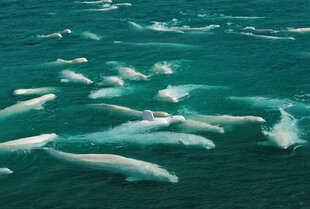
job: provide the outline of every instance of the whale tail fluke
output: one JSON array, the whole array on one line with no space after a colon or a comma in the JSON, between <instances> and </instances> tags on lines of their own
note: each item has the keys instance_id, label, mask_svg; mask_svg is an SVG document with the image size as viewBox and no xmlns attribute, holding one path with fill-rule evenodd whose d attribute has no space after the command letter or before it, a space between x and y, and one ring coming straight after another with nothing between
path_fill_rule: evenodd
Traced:
<instances>
[{"instance_id":1,"label":"whale tail fluke","mask_svg":"<svg viewBox=\"0 0 310 209\"><path fill-rule=\"evenodd\" d=\"M142 114L143 120L154 121L155 120L154 117L153 112L149 110L144 110Z\"/></svg>"}]
</instances>

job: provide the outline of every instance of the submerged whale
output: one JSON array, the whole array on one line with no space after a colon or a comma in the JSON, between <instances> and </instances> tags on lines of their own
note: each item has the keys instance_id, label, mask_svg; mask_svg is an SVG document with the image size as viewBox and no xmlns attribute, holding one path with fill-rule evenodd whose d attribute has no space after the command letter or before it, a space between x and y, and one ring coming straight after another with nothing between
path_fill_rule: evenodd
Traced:
<instances>
[{"instance_id":1,"label":"submerged whale","mask_svg":"<svg viewBox=\"0 0 310 209\"><path fill-rule=\"evenodd\" d=\"M118 86L122 86L124 85L124 81L120 78L116 76L110 76L108 77L104 77L104 84Z\"/></svg>"},{"instance_id":2,"label":"submerged whale","mask_svg":"<svg viewBox=\"0 0 310 209\"><path fill-rule=\"evenodd\" d=\"M25 89L18 89L13 92L14 95L25 95L38 94L42 94L53 93L59 90L57 89L59 88L53 87L43 87L41 88Z\"/></svg>"},{"instance_id":3,"label":"submerged whale","mask_svg":"<svg viewBox=\"0 0 310 209\"><path fill-rule=\"evenodd\" d=\"M117 6L113 5L107 8L95 9L90 9L88 10L95 11L105 11L114 10L120 8Z\"/></svg>"},{"instance_id":4,"label":"submerged whale","mask_svg":"<svg viewBox=\"0 0 310 209\"><path fill-rule=\"evenodd\" d=\"M188 116L189 119L193 119L194 120L206 123L213 125L229 126L230 125L240 125L248 123L261 123L266 122L263 118L254 116L238 116L222 115L218 116L202 115L194 115L192 116Z\"/></svg>"},{"instance_id":5,"label":"submerged whale","mask_svg":"<svg viewBox=\"0 0 310 209\"><path fill-rule=\"evenodd\" d=\"M142 180L167 182L176 183L178 182L178 177L170 173L166 170L162 168L158 165L147 162L121 156L112 154L77 154L67 153L59 151L49 148L44 148L48 154L57 159L78 165L94 169L102 170L107 171L114 173L119 173L129 177L126 178L127 181L138 181Z\"/></svg>"},{"instance_id":6,"label":"submerged whale","mask_svg":"<svg viewBox=\"0 0 310 209\"><path fill-rule=\"evenodd\" d=\"M14 172L8 168L0 168L0 177L2 175L6 175L11 174Z\"/></svg>"},{"instance_id":7,"label":"submerged whale","mask_svg":"<svg viewBox=\"0 0 310 209\"><path fill-rule=\"evenodd\" d=\"M110 87L108 88L102 88L91 92L89 96L89 98L93 99L104 98L110 98L119 97L128 94L132 93L132 88L128 87Z\"/></svg>"},{"instance_id":8,"label":"submerged whale","mask_svg":"<svg viewBox=\"0 0 310 209\"><path fill-rule=\"evenodd\" d=\"M53 34L43 35L38 35L39 38L56 38L61 39L62 37L63 36L59 33L51 33Z\"/></svg>"},{"instance_id":9,"label":"submerged whale","mask_svg":"<svg viewBox=\"0 0 310 209\"><path fill-rule=\"evenodd\" d=\"M88 62L88 60L86 58L82 57L83 58L78 58L71 60L65 60L58 58L57 61L59 63L68 64L72 64L81 63Z\"/></svg>"},{"instance_id":10,"label":"submerged whale","mask_svg":"<svg viewBox=\"0 0 310 209\"><path fill-rule=\"evenodd\" d=\"M41 147L45 145L49 142L54 140L58 137L56 134L52 133L53 134L44 134L37 136L29 137L15 140L6 142L0 143L0 151L14 151L18 150L31 149Z\"/></svg>"},{"instance_id":11,"label":"submerged whale","mask_svg":"<svg viewBox=\"0 0 310 209\"><path fill-rule=\"evenodd\" d=\"M220 25L208 25L210 26L200 27L193 28L187 27L179 27L176 29L183 31L198 31L209 30L211 29L220 27Z\"/></svg>"},{"instance_id":12,"label":"submerged whale","mask_svg":"<svg viewBox=\"0 0 310 209\"><path fill-rule=\"evenodd\" d=\"M94 82L84 76L83 74L79 74L69 70L65 70L60 73L61 77L61 82L66 82L81 83L90 84Z\"/></svg>"},{"instance_id":13,"label":"submerged whale","mask_svg":"<svg viewBox=\"0 0 310 209\"><path fill-rule=\"evenodd\" d=\"M43 109L43 107L42 105L48 101L55 99L57 97L53 94L48 94L40 97L25 101L17 103L17 104L10 106L2 110L0 110L0 121L2 117L3 118L9 117L9 116L26 112L32 110L38 110Z\"/></svg>"},{"instance_id":14,"label":"submerged whale","mask_svg":"<svg viewBox=\"0 0 310 209\"><path fill-rule=\"evenodd\" d=\"M190 131L206 132L223 133L224 133L224 128L217 126L212 125L204 122L188 119L187 118L184 122L180 123L179 127L184 130L192 132Z\"/></svg>"},{"instance_id":15,"label":"submerged whale","mask_svg":"<svg viewBox=\"0 0 310 209\"><path fill-rule=\"evenodd\" d=\"M130 116L138 117L142 117L142 111L135 110L130 108L116 105L102 103L100 104L91 104L91 106L92 106L103 109L108 111L112 111L129 115ZM165 112L157 111L153 111L153 115L156 117L167 117L171 115Z\"/></svg>"}]
</instances>

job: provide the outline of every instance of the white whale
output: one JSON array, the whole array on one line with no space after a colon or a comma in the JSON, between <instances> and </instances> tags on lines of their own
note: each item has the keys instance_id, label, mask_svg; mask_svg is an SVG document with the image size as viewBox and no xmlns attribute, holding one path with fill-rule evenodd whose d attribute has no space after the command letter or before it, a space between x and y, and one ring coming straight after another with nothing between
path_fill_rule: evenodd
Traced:
<instances>
[{"instance_id":1,"label":"white whale","mask_svg":"<svg viewBox=\"0 0 310 209\"><path fill-rule=\"evenodd\" d=\"M247 33L241 32L240 34L253 37L258 38L270 39L275 40L295 40L295 38L293 37L283 37L273 36L259 35L251 33Z\"/></svg>"},{"instance_id":2,"label":"white whale","mask_svg":"<svg viewBox=\"0 0 310 209\"><path fill-rule=\"evenodd\" d=\"M40 97L25 101L17 103L18 104L13 105L2 110L0 110L0 120L2 117L2 119L13 115L23 113L32 110L39 110L43 109L43 107L42 105L48 101L55 99L57 97L53 94L48 94Z\"/></svg>"},{"instance_id":3,"label":"white whale","mask_svg":"<svg viewBox=\"0 0 310 209\"><path fill-rule=\"evenodd\" d=\"M206 123L213 125L229 126L232 125L242 125L248 123L261 123L266 122L263 118L254 116L238 116L222 115L218 116L202 115L195 115L191 116L188 116L188 118L194 120Z\"/></svg>"},{"instance_id":4,"label":"white whale","mask_svg":"<svg viewBox=\"0 0 310 209\"><path fill-rule=\"evenodd\" d=\"M14 172L8 168L0 168L0 177L2 175L6 175L11 174Z\"/></svg>"},{"instance_id":5,"label":"white whale","mask_svg":"<svg viewBox=\"0 0 310 209\"><path fill-rule=\"evenodd\" d=\"M41 147L45 145L49 142L54 140L58 137L57 135L53 133L54 134L44 134L37 136L29 137L15 140L2 143L0 143L0 151L14 151L27 149L31 149Z\"/></svg>"},{"instance_id":6,"label":"white whale","mask_svg":"<svg viewBox=\"0 0 310 209\"><path fill-rule=\"evenodd\" d=\"M92 33L88 31L85 31L81 33L82 36L86 38L98 41L102 39L102 37L96 34Z\"/></svg>"},{"instance_id":7,"label":"white whale","mask_svg":"<svg viewBox=\"0 0 310 209\"><path fill-rule=\"evenodd\" d=\"M124 85L124 81L120 78L116 76L111 76L107 77L104 77L104 83L108 85L118 86L122 86Z\"/></svg>"},{"instance_id":8,"label":"white whale","mask_svg":"<svg viewBox=\"0 0 310 209\"><path fill-rule=\"evenodd\" d=\"M136 29L138 30L142 30L145 28L143 26L131 21L128 21L128 23Z\"/></svg>"},{"instance_id":9,"label":"white whale","mask_svg":"<svg viewBox=\"0 0 310 209\"><path fill-rule=\"evenodd\" d=\"M129 87L110 87L108 88L103 88L93 91L90 93L89 98L93 99L104 98L109 98L120 97L124 95L132 93L132 89Z\"/></svg>"},{"instance_id":10,"label":"white whale","mask_svg":"<svg viewBox=\"0 0 310 209\"><path fill-rule=\"evenodd\" d=\"M159 63L154 64L154 65L151 70L156 73L172 74L173 74L173 71L165 61L163 64Z\"/></svg>"},{"instance_id":11,"label":"white whale","mask_svg":"<svg viewBox=\"0 0 310 209\"><path fill-rule=\"evenodd\" d=\"M205 89L209 90L212 89L225 88L223 87L217 86L199 85L191 84L187 84L189 85L183 85L175 86L167 85L169 86L165 89L161 90L158 91L157 97L165 101L172 102L176 103L177 102L182 98L189 95L190 92L197 89Z\"/></svg>"},{"instance_id":12,"label":"white whale","mask_svg":"<svg viewBox=\"0 0 310 209\"><path fill-rule=\"evenodd\" d=\"M300 33L305 32L310 32L310 28L299 28L295 29L289 29L290 32L302 32Z\"/></svg>"},{"instance_id":13,"label":"white whale","mask_svg":"<svg viewBox=\"0 0 310 209\"><path fill-rule=\"evenodd\" d=\"M209 30L211 29L220 27L220 25L213 25L213 24L208 26L202 27L191 28L189 27L179 27L176 29L183 31L198 31Z\"/></svg>"},{"instance_id":14,"label":"white whale","mask_svg":"<svg viewBox=\"0 0 310 209\"><path fill-rule=\"evenodd\" d=\"M57 159L78 165L94 169L102 170L114 173L119 173L129 177L126 178L127 181L138 181L142 180L167 182L176 183L178 182L178 177L170 173L166 170L155 164L147 162L121 156L112 154L77 154L67 153L59 151L49 148L44 148L48 154Z\"/></svg>"},{"instance_id":15,"label":"white whale","mask_svg":"<svg viewBox=\"0 0 310 209\"><path fill-rule=\"evenodd\" d=\"M83 58L78 58L71 60L65 60L58 58L57 61L59 63L68 64L72 64L81 63L88 62L88 60L86 58L82 57Z\"/></svg>"},{"instance_id":16,"label":"white whale","mask_svg":"<svg viewBox=\"0 0 310 209\"><path fill-rule=\"evenodd\" d=\"M142 111L135 110L130 108L116 105L102 103L100 104L91 104L91 106L96 107L101 109L106 110L110 112L111 111L119 113L122 113L131 116L138 117L142 117ZM167 117L171 115L165 112L157 111L153 111L153 115L156 117Z\"/></svg>"},{"instance_id":17,"label":"white whale","mask_svg":"<svg viewBox=\"0 0 310 209\"><path fill-rule=\"evenodd\" d=\"M87 1L81 2L79 3L91 4L106 3L112 3L112 0L101 0L97 1Z\"/></svg>"},{"instance_id":18,"label":"white whale","mask_svg":"<svg viewBox=\"0 0 310 209\"><path fill-rule=\"evenodd\" d=\"M187 119L178 126L187 131L191 131L206 132L223 133L224 133L224 128L217 126L212 125L204 122L197 121L195 120Z\"/></svg>"},{"instance_id":19,"label":"white whale","mask_svg":"<svg viewBox=\"0 0 310 209\"><path fill-rule=\"evenodd\" d=\"M257 33L265 34L276 33L280 32L272 29L257 29L254 27L246 27L243 29L247 30L251 30Z\"/></svg>"},{"instance_id":20,"label":"white whale","mask_svg":"<svg viewBox=\"0 0 310 209\"><path fill-rule=\"evenodd\" d=\"M265 145L274 146L279 148L282 149L286 149L295 144L302 144L308 142L299 138L299 132L300 132L297 125L297 120L291 115L284 111L284 109L280 108L281 115L281 119L279 123L275 124L270 131L265 130L264 129L263 134L267 137L268 141L262 142L258 144Z\"/></svg>"},{"instance_id":21,"label":"white whale","mask_svg":"<svg viewBox=\"0 0 310 209\"><path fill-rule=\"evenodd\" d=\"M58 91L58 88L54 87L43 87L41 88L25 89L18 89L13 92L14 95L24 95L39 94L39 95L42 94L54 93Z\"/></svg>"},{"instance_id":22,"label":"white whale","mask_svg":"<svg viewBox=\"0 0 310 209\"><path fill-rule=\"evenodd\" d=\"M125 79L136 80L143 80L147 79L147 76L143 74L136 71L132 68L119 66L119 67L116 68L122 77L127 78Z\"/></svg>"},{"instance_id":23,"label":"white whale","mask_svg":"<svg viewBox=\"0 0 310 209\"><path fill-rule=\"evenodd\" d=\"M66 82L81 83L90 84L94 82L84 76L83 74L78 74L72 71L69 70L65 70L60 73L61 77L61 82Z\"/></svg>"},{"instance_id":24,"label":"white whale","mask_svg":"<svg viewBox=\"0 0 310 209\"><path fill-rule=\"evenodd\" d=\"M62 33L68 33L69 34L73 32L69 29L64 29L66 30L62 31Z\"/></svg>"},{"instance_id":25,"label":"white whale","mask_svg":"<svg viewBox=\"0 0 310 209\"><path fill-rule=\"evenodd\" d=\"M53 34L43 35L38 35L39 38L56 38L61 39L62 37L63 36L59 33L51 33Z\"/></svg>"},{"instance_id":26,"label":"white whale","mask_svg":"<svg viewBox=\"0 0 310 209\"><path fill-rule=\"evenodd\" d=\"M130 3L118 3L113 5L120 6L132 6L132 4Z\"/></svg>"},{"instance_id":27,"label":"white whale","mask_svg":"<svg viewBox=\"0 0 310 209\"><path fill-rule=\"evenodd\" d=\"M114 10L120 8L117 6L113 5L107 8L95 9L90 9L88 10L95 11L105 11Z\"/></svg>"}]
</instances>

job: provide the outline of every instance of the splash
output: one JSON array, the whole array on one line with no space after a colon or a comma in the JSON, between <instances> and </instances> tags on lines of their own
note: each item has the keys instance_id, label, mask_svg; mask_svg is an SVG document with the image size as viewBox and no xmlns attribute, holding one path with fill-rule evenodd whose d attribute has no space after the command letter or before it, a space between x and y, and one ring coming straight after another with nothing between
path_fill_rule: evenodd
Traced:
<instances>
[{"instance_id":1,"label":"splash","mask_svg":"<svg viewBox=\"0 0 310 209\"><path fill-rule=\"evenodd\" d=\"M300 144L308 142L299 138L300 132L299 127L298 129L297 123L298 121L291 115L284 111L284 109L280 108L281 118L280 122L274 125L270 131L266 130L263 131L263 134L267 137L268 141L260 143L260 144L265 145L269 145L281 148L282 149L286 149L291 146L295 144Z\"/></svg>"},{"instance_id":2,"label":"splash","mask_svg":"<svg viewBox=\"0 0 310 209\"><path fill-rule=\"evenodd\" d=\"M214 86L202 85L188 84L190 85L185 85L173 86L169 85L166 89L160 90L157 95L159 98L165 101L172 102L179 102L179 100L186 96L188 96L191 91L198 89L212 90L213 89L226 88L224 87L218 86Z\"/></svg>"}]
</instances>

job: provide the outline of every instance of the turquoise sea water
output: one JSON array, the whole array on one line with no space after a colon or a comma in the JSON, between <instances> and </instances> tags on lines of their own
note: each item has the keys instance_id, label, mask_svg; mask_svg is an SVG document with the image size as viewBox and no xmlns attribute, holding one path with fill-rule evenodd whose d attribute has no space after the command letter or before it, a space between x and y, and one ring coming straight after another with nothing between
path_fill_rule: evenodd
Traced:
<instances>
[{"instance_id":1,"label":"turquoise sea water","mask_svg":"<svg viewBox=\"0 0 310 209\"><path fill-rule=\"evenodd\" d=\"M103 8L104 4L85 4L74 1L5 0L0 2L0 110L22 101L39 97L35 95L13 95L13 90L23 88L58 87L57 98L44 104L44 109L31 111L0 119L0 142L48 133L56 133L60 138L45 146L71 153L115 154L158 164L180 178L177 184L152 181L127 182L124 175L77 166L53 158L40 149L0 153L0 167L9 167L14 173L0 177L0 208L309 208L310 152L309 144L305 143L299 148L296 143L286 149L258 144L268 140L267 132L292 141L299 139L309 141L310 103L309 66L310 62L309 33L292 33L288 29L309 27L310 1L232 1L222 0L198 1L176 0L144 1L138 0L130 2L133 6L122 6L112 11L93 11L88 9ZM258 116L264 118L267 123L259 124L246 123L225 129L225 134L206 132L190 132L211 139L217 146L209 150L194 146L128 143L125 139L116 143L99 143L92 141L70 140L77 136L106 131L132 119L113 113L90 107L94 103L108 103L143 110L165 111L173 115L201 114L206 115ZM92 99L88 97L91 92L103 88L103 76L119 75L109 61L117 61L118 65L130 66L147 75L153 74L150 70L155 63L166 61L173 68L174 74L155 74L143 81L125 80L126 91L118 97ZM159 100L156 96L159 90L165 89L169 85L176 86L190 84L218 86L227 88L193 90L176 104ZM60 73L63 69L83 74L95 83L89 84L60 82ZM59 65L52 63L58 59L71 60L80 57L86 57L89 62L72 65ZM175 27L203 28L212 24L221 26L205 31L186 31L182 33L168 30ZM61 31L67 28L71 28L72 34L62 34L62 39L37 37ZM271 34L261 34L243 29L247 27L259 29L272 29L280 32ZM184 131L174 125L163 130L179 133ZM283 37L293 37L286 39L268 38L264 36ZM155 25L157 30L152 29L153 21L161 22ZM97 36L85 36L85 31ZM114 0L112 4L126 1Z\"/></svg>"}]
</instances>

